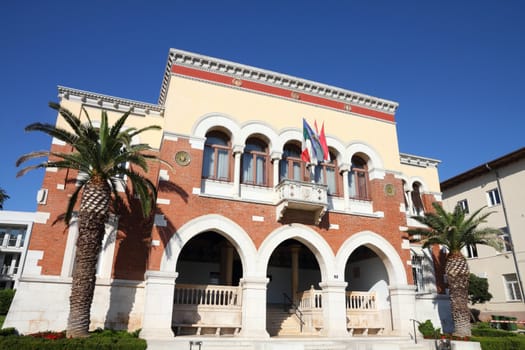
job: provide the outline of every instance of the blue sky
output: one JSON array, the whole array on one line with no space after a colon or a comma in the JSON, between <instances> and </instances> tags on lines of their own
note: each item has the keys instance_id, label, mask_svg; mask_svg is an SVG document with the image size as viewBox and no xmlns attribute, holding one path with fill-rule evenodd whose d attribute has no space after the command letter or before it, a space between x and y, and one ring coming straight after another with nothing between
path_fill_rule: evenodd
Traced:
<instances>
[{"instance_id":1,"label":"blue sky","mask_svg":"<svg viewBox=\"0 0 525 350\"><path fill-rule=\"evenodd\" d=\"M40 133L24 133L24 126L36 121L54 123L56 116L47 106L49 101L56 101L58 85L153 103L157 102L169 47L177 48L291 75L395 101L400 104L396 117L400 151L442 160L438 170L443 180L524 146L525 58L525 2L516 0L496 1L420 1L287 0L145 1L28 1L2 1L0 5L0 94L2 109L0 139L3 155L0 176L0 186L12 197L5 202L4 209L30 211L36 210L36 192L41 186L44 174L39 170L16 179L15 160L24 153L49 148L51 139Z\"/></svg>"}]
</instances>

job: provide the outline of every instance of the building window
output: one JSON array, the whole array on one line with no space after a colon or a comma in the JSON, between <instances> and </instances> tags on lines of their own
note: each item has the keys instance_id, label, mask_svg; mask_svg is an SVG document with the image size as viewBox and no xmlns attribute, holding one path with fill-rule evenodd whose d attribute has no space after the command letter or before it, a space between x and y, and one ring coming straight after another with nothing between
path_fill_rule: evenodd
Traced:
<instances>
[{"instance_id":1,"label":"building window","mask_svg":"<svg viewBox=\"0 0 525 350\"><path fill-rule=\"evenodd\" d=\"M348 175L348 179L349 191L350 198L356 199L367 200L369 199L368 188L368 174L366 162L361 158L355 155L352 159L352 163L351 170Z\"/></svg>"},{"instance_id":2,"label":"building window","mask_svg":"<svg viewBox=\"0 0 525 350\"><path fill-rule=\"evenodd\" d=\"M288 143L284 146L283 153L283 157L280 163L280 180L285 179L300 181L305 181L305 162L302 161L301 156L301 148L297 145Z\"/></svg>"},{"instance_id":3,"label":"building window","mask_svg":"<svg viewBox=\"0 0 525 350\"><path fill-rule=\"evenodd\" d=\"M468 258L474 258L478 257L478 255L477 248L475 244L470 244L465 247L466 249L467 254L466 254Z\"/></svg>"},{"instance_id":4,"label":"building window","mask_svg":"<svg viewBox=\"0 0 525 350\"><path fill-rule=\"evenodd\" d=\"M266 186L268 185L268 150L266 144L262 141L256 138L248 138L246 142L242 159L242 183L248 184Z\"/></svg>"},{"instance_id":5,"label":"building window","mask_svg":"<svg viewBox=\"0 0 525 350\"><path fill-rule=\"evenodd\" d=\"M508 227L504 227L499 230L503 233L499 236L502 240L504 245L503 246L503 251L501 252L508 252L512 251L512 246L510 238Z\"/></svg>"},{"instance_id":6,"label":"building window","mask_svg":"<svg viewBox=\"0 0 525 350\"><path fill-rule=\"evenodd\" d=\"M458 201L457 204L463 211L466 214L470 213L469 212L468 201L465 199Z\"/></svg>"},{"instance_id":7,"label":"building window","mask_svg":"<svg viewBox=\"0 0 525 350\"><path fill-rule=\"evenodd\" d=\"M231 151L230 140L224 133L215 131L207 133L204 151L203 164L203 170L202 174L203 178L206 178L224 181L230 181L230 167Z\"/></svg>"},{"instance_id":8,"label":"building window","mask_svg":"<svg viewBox=\"0 0 525 350\"><path fill-rule=\"evenodd\" d=\"M424 292L425 290L423 271L423 256L413 254L411 259L412 265L412 270L414 282L416 286L416 292Z\"/></svg>"},{"instance_id":9,"label":"building window","mask_svg":"<svg viewBox=\"0 0 525 350\"><path fill-rule=\"evenodd\" d=\"M337 163L336 158L334 154L330 153L330 161L321 163L315 167L315 182L319 184L325 184L328 188L328 194L336 197L339 193L337 177L338 171Z\"/></svg>"},{"instance_id":10,"label":"building window","mask_svg":"<svg viewBox=\"0 0 525 350\"><path fill-rule=\"evenodd\" d=\"M516 274L512 273L512 274L503 274L505 286L507 294L507 300L510 301L518 301L522 299L519 286L517 279Z\"/></svg>"},{"instance_id":11,"label":"building window","mask_svg":"<svg viewBox=\"0 0 525 350\"><path fill-rule=\"evenodd\" d=\"M493 189L487 192L488 205L490 206L494 206L497 205L501 203L501 200L500 195L498 189Z\"/></svg>"},{"instance_id":12,"label":"building window","mask_svg":"<svg viewBox=\"0 0 525 350\"><path fill-rule=\"evenodd\" d=\"M421 184L418 182L414 182L412 186L411 198L412 202L412 211L414 215L416 215L420 216L424 214L424 207L423 202L421 196Z\"/></svg>"}]
</instances>

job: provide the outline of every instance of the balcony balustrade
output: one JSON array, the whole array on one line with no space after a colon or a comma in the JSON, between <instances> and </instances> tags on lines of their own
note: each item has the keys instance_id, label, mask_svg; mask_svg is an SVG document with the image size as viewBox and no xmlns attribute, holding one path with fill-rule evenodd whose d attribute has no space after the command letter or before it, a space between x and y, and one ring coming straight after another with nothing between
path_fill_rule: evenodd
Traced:
<instances>
[{"instance_id":1,"label":"balcony balustrade","mask_svg":"<svg viewBox=\"0 0 525 350\"><path fill-rule=\"evenodd\" d=\"M314 221L317 225L320 222L328 207L328 201L327 186L313 183L283 179L276 188L277 202L276 212L278 220L282 219L288 209L294 209L312 212Z\"/></svg>"}]
</instances>

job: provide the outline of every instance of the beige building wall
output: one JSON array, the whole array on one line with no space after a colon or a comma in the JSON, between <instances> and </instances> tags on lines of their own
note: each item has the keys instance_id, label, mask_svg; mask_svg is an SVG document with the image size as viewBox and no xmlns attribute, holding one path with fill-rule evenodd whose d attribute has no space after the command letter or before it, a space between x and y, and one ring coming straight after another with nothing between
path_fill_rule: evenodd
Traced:
<instances>
[{"instance_id":1,"label":"beige building wall","mask_svg":"<svg viewBox=\"0 0 525 350\"><path fill-rule=\"evenodd\" d=\"M454 186L443 190L443 202L446 210L452 211L457 203L464 200L468 202L469 212L472 213L478 209L484 207L483 212L493 212L488 218L487 225L496 228L504 228L508 226L513 243L517 266L511 251L497 252L494 248L477 245L477 256L468 258L468 262L471 272L479 276L488 278L489 289L493 297L491 301L474 307L486 314L499 314L518 315L521 319L525 319L525 306L523 300L512 300L504 275L515 274L518 267L522 280L525 273L525 189L525 157L519 160L491 170L487 169L478 175L473 176ZM489 199L488 192L499 188L495 169L497 169L500 181L500 197L503 201L499 204L491 205ZM506 223L504 207L506 211L508 223Z\"/></svg>"}]
</instances>

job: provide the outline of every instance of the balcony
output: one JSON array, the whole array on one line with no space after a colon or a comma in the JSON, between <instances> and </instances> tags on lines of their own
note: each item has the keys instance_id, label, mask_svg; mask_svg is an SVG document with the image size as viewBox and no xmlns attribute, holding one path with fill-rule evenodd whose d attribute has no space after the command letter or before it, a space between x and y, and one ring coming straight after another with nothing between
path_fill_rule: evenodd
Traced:
<instances>
[{"instance_id":1,"label":"balcony","mask_svg":"<svg viewBox=\"0 0 525 350\"><path fill-rule=\"evenodd\" d=\"M327 209L328 205L327 186L313 183L289 180L289 178L281 181L276 188L277 198L277 203L276 212L278 220L281 220L284 216L287 210L292 209L309 212L311 212L314 220L317 225L320 222Z\"/></svg>"}]
</instances>

